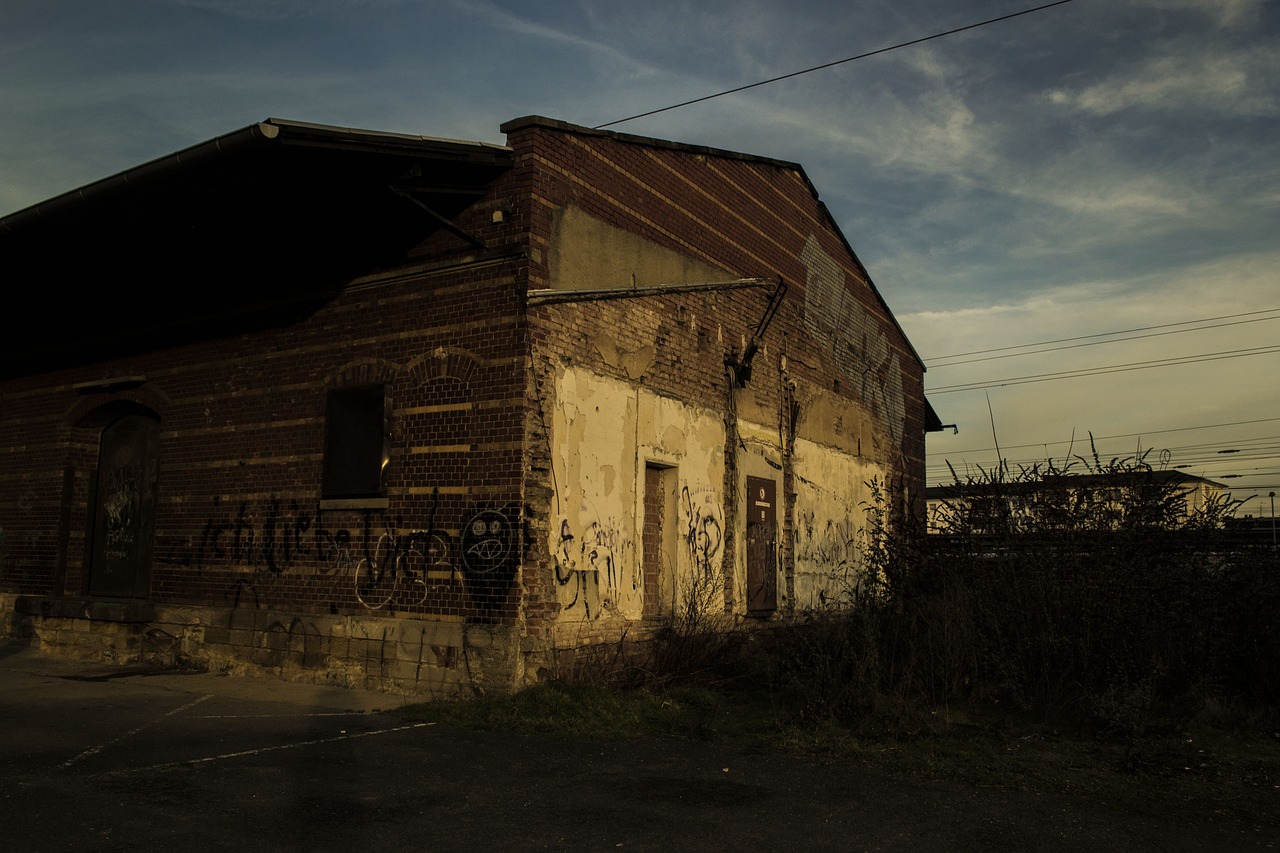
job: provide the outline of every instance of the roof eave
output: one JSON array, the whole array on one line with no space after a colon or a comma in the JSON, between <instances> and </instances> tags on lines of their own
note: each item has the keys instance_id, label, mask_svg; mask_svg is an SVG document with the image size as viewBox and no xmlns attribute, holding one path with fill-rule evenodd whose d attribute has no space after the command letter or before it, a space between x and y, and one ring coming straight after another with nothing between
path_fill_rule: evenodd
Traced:
<instances>
[{"instance_id":1,"label":"roof eave","mask_svg":"<svg viewBox=\"0 0 1280 853\"><path fill-rule=\"evenodd\" d=\"M424 155L462 161L498 164L511 159L511 148L497 144L372 131L269 118L262 121L142 164L53 197L0 218L0 234L11 234L52 218L56 218L127 191L133 191L171 179L179 172L206 165L214 160L267 144L294 144L333 148L357 148L361 150L420 157Z\"/></svg>"},{"instance_id":2,"label":"roof eave","mask_svg":"<svg viewBox=\"0 0 1280 853\"><path fill-rule=\"evenodd\" d=\"M260 122L151 161L72 190L0 218L0 233L12 233L47 219L57 217L91 203L106 199L125 191L130 191L170 178L174 173L276 138L280 129L269 122Z\"/></svg>"}]
</instances>

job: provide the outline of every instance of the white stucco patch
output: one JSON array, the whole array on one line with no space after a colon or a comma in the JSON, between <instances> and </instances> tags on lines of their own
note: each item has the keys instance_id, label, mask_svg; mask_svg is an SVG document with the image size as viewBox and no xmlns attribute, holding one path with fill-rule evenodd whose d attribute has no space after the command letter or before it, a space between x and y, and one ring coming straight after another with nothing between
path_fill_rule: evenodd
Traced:
<instances>
[{"instance_id":1,"label":"white stucco patch","mask_svg":"<svg viewBox=\"0 0 1280 853\"><path fill-rule=\"evenodd\" d=\"M618 380L569 366L558 373L551 425L557 517L551 527L549 547L554 559L561 621L589 621L608 615L636 619L643 614L643 572L644 473L646 464L660 464L677 493L667 503L672 510L665 524L672 543L664 568L676 590L695 568L704 573L719 573L723 556L723 421L718 413L699 409Z\"/></svg>"},{"instance_id":2,"label":"white stucco patch","mask_svg":"<svg viewBox=\"0 0 1280 853\"><path fill-rule=\"evenodd\" d=\"M874 477L883 481L886 473L880 466L850 459L847 455L815 443L799 439L796 443L794 460L796 489L794 535L796 608L803 610L840 602L863 576L862 549L867 506L872 496L868 484Z\"/></svg>"}]
</instances>

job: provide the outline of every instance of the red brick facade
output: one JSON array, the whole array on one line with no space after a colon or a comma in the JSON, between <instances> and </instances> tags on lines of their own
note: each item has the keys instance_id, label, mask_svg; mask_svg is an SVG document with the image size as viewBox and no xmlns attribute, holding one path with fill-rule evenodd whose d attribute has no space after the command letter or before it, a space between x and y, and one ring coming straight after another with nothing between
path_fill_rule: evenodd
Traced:
<instances>
[{"instance_id":1,"label":"red brick facade","mask_svg":"<svg viewBox=\"0 0 1280 853\"><path fill-rule=\"evenodd\" d=\"M505 125L512 163L469 189L475 198L442 229L427 229L400 262L367 271L288 322L152 349L144 345L102 360L84 356L52 370L22 369L0 383L0 586L8 631L72 655L176 660L417 692L482 687L504 689L535 679L553 644L549 630L565 605L565 582L555 566L557 436L549 426L556 368L567 363L723 414L729 436L736 434L735 406L775 413L783 435L797 431L797 384L856 399L885 421L874 432L880 455L908 489L919 490L923 471L924 416L921 365L800 169L793 165L524 118ZM728 369L769 305L765 288L527 307L528 293L552 287L557 212L569 209L736 278L782 279L788 288L741 389ZM330 500L324 493L326 410L331 390L379 388L388 411L382 494ZM94 574L117 538L125 561L133 538L144 538L141 596L96 595ZM739 521L735 440L726 441L723 523L725 576L733 576ZM156 431L154 459L141 443L116 451L116 469L99 458L105 428L127 414ZM590 338L603 327L620 349L655 352L641 379L618 372ZM813 298L815 257L834 259L849 296ZM733 583L725 581L726 609L741 609ZM793 539L789 527L779 545L785 562Z\"/></svg>"}]
</instances>

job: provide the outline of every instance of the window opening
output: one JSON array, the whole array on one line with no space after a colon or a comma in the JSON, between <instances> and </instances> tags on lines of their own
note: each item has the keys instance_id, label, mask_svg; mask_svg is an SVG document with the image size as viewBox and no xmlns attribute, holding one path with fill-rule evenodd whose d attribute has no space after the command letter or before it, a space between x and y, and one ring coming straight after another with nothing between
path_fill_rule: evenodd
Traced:
<instances>
[{"instance_id":1,"label":"window opening","mask_svg":"<svg viewBox=\"0 0 1280 853\"><path fill-rule=\"evenodd\" d=\"M390 404L382 384L331 389L327 395L322 497L333 499L372 498L385 496L385 473L389 458L388 438L390 415Z\"/></svg>"}]
</instances>

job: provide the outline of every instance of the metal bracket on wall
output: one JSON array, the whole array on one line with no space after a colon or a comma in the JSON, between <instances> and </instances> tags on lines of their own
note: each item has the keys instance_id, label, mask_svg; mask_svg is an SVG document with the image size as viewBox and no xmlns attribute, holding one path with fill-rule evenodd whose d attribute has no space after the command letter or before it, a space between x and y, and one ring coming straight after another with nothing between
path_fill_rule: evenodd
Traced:
<instances>
[{"instance_id":1,"label":"metal bracket on wall","mask_svg":"<svg viewBox=\"0 0 1280 853\"><path fill-rule=\"evenodd\" d=\"M639 287L586 290L564 290L546 289L529 291L528 304L532 307L576 302L597 301L702 292L712 292L752 288L770 289L769 300L764 314L745 345L742 356L727 355L725 361L726 367L734 372L735 386L744 388L751 375L751 362L759 348L759 339L764 335L788 289L785 281L780 276L776 280L765 278L746 278L729 281L683 284L665 284Z\"/></svg>"},{"instance_id":2,"label":"metal bracket on wall","mask_svg":"<svg viewBox=\"0 0 1280 853\"><path fill-rule=\"evenodd\" d=\"M751 377L752 361L758 350L760 340L771 323L788 289L784 280L780 276L771 294L764 314L746 344L741 357L728 364L734 370L735 385L740 388L744 387Z\"/></svg>"}]
</instances>

